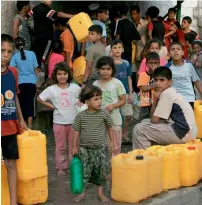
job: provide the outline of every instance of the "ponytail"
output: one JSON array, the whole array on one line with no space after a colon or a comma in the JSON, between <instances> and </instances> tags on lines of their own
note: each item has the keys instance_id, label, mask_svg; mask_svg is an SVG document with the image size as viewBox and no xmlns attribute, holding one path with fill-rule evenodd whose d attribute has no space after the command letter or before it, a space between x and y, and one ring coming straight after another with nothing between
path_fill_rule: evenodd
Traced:
<instances>
[{"instance_id":1,"label":"ponytail","mask_svg":"<svg viewBox=\"0 0 202 205\"><path fill-rule=\"evenodd\" d=\"M21 57L22 60L26 60L26 56L24 50L25 44L25 40L23 38L19 37L18 36L15 40L15 44L16 48L20 51Z\"/></svg>"}]
</instances>

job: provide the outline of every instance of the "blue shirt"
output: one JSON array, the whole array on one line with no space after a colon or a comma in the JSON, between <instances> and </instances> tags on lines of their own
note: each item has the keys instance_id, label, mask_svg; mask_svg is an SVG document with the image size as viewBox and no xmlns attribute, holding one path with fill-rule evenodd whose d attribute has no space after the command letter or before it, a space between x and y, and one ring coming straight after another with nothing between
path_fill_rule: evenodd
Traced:
<instances>
[{"instance_id":1,"label":"blue shirt","mask_svg":"<svg viewBox=\"0 0 202 205\"><path fill-rule=\"evenodd\" d=\"M124 61L123 59L121 64L116 64L116 75L115 77L120 80L123 84L125 88L127 94L129 94L129 88L128 81L128 77L132 75L132 72L129 62L125 60Z\"/></svg>"},{"instance_id":2,"label":"blue shirt","mask_svg":"<svg viewBox=\"0 0 202 205\"><path fill-rule=\"evenodd\" d=\"M23 60L22 61L20 51L14 54L10 62L10 66L15 67L19 70L18 71L19 84L25 83L29 83L36 84L36 77L35 68L39 66L38 65L35 53L31 51L24 50L26 58L27 59Z\"/></svg>"},{"instance_id":3,"label":"blue shirt","mask_svg":"<svg viewBox=\"0 0 202 205\"><path fill-rule=\"evenodd\" d=\"M172 87L173 87L184 97L187 102L194 102L195 100L195 96L194 89L192 83L193 82L199 81L200 79L196 71L191 62L187 61L184 61L184 64L180 66L177 66L175 65L171 62L167 63L166 67L169 67L172 72L172 78L173 82Z\"/></svg>"}]
</instances>

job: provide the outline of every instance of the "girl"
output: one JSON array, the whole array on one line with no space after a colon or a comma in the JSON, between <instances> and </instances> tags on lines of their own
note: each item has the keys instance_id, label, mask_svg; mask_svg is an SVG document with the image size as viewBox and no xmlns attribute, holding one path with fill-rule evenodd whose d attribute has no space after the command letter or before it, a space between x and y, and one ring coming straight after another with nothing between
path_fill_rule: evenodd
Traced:
<instances>
[{"instance_id":1,"label":"girl","mask_svg":"<svg viewBox=\"0 0 202 205\"><path fill-rule=\"evenodd\" d=\"M120 113L120 109L126 102L126 92L124 87L120 80L114 78L116 70L115 69L115 65L114 61L111 57L106 56L102 57L97 61L97 65L96 65L100 72L100 80L95 80L94 85L99 87L102 91L102 108L110 112L112 118L114 122L113 130L114 134L114 150L113 155L115 155L119 154L121 150L122 128L122 118Z\"/></svg>"},{"instance_id":2,"label":"girl","mask_svg":"<svg viewBox=\"0 0 202 205\"><path fill-rule=\"evenodd\" d=\"M39 96L37 100L41 103L53 109L54 110L53 115L53 127L55 138L56 147L55 154L56 167L58 175L65 175L65 172L68 167L68 164L72 157L72 145L73 129L71 126L77 114L76 105L76 99L78 98L80 91L80 87L73 83L71 83L72 79L72 75L70 69L66 63L62 62L55 65L52 77L55 84L45 89ZM68 160L66 153L66 140L68 145Z\"/></svg>"},{"instance_id":3,"label":"girl","mask_svg":"<svg viewBox=\"0 0 202 205\"><path fill-rule=\"evenodd\" d=\"M13 56L10 62L10 66L18 68L19 86L20 92L18 96L19 96L20 105L21 107L23 116L25 121L28 121L28 128L32 130L32 125L34 114L34 99L36 91L36 82L38 71L38 65L35 53L31 51L25 50L25 41L22 37L17 37L15 40L15 45L17 50L18 50Z\"/></svg>"},{"instance_id":4,"label":"girl","mask_svg":"<svg viewBox=\"0 0 202 205\"><path fill-rule=\"evenodd\" d=\"M80 96L80 102L88 104L88 109L82 112L77 115L73 125L74 130L74 138L72 154L78 154L77 143L78 145L78 138L80 138L80 146L79 155L83 163L84 171L84 176L83 178L85 188L90 181L98 186L98 196L101 201L104 202L108 200L104 195L103 186L110 171L110 158L107 145L108 147L107 132L112 143L113 139L113 132L112 128L113 124L113 121L108 111L101 109L102 95L101 89L95 86L90 86L92 87L87 87L82 90ZM74 199L78 202L85 198L85 189L84 192ZM113 152L113 143L110 144L112 145L111 149Z\"/></svg>"},{"instance_id":5,"label":"girl","mask_svg":"<svg viewBox=\"0 0 202 205\"><path fill-rule=\"evenodd\" d=\"M202 84L202 41L200 40L195 40L192 44L192 48L194 53L191 57L191 61L195 67L198 74L199 75L201 84ZM197 89L195 89L196 93L196 99L198 100L202 100L202 99Z\"/></svg>"},{"instance_id":6,"label":"girl","mask_svg":"<svg viewBox=\"0 0 202 205\"><path fill-rule=\"evenodd\" d=\"M63 46L61 41L60 40L56 40L53 42L52 49L52 54L50 56L48 64L48 78L50 79L52 75L52 73L56 64L64 61L64 56L62 54L63 50Z\"/></svg>"},{"instance_id":7,"label":"girl","mask_svg":"<svg viewBox=\"0 0 202 205\"><path fill-rule=\"evenodd\" d=\"M161 44L158 40L154 39L151 40L147 43L146 48L147 52L152 52L159 53L161 48ZM141 63L138 74L140 75L140 73L145 72L149 70L148 66L146 64L146 58L144 58ZM160 65L163 66L167 63L165 59L160 57Z\"/></svg>"}]
</instances>

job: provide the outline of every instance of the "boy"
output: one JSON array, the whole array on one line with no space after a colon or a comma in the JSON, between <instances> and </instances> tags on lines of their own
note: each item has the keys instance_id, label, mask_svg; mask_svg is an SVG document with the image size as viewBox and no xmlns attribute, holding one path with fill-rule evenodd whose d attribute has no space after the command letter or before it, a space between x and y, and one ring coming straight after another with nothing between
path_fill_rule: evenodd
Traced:
<instances>
[{"instance_id":1,"label":"boy","mask_svg":"<svg viewBox=\"0 0 202 205\"><path fill-rule=\"evenodd\" d=\"M103 202L109 201L104 194L103 186L105 183L110 170L110 167L107 134L108 134L112 146L111 149L113 152L113 131L112 127L113 125L113 121L108 111L101 109L102 97L102 93L101 89L95 86L91 86L83 89L80 94L80 101L88 105L88 109L83 111L77 115L73 125L74 133L74 139L73 144L72 155L79 154L83 164L84 171L83 180L85 188L83 193L76 197L74 201L78 202L86 197L86 189L87 185L90 181L98 186L98 190L97 191L99 200ZM80 148L78 153L78 139Z\"/></svg>"},{"instance_id":2,"label":"boy","mask_svg":"<svg viewBox=\"0 0 202 205\"><path fill-rule=\"evenodd\" d=\"M125 88L126 92L126 104L122 107L121 108L121 113L124 118L123 131L122 135L125 142L122 143L124 144L131 144L130 140L127 135L128 127L129 127L129 123L133 114L132 105L131 107L132 95L132 82L131 77L132 73L131 68L128 61L122 59L121 56L124 51L123 45L122 41L118 40L114 40L111 44L111 53L114 60L114 62L116 66L116 75L115 77L119 79L123 84Z\"/></svg>"},{"instance_id":3,"label":"boy","mask_svg":"<svg viewBox=\"0 0 202 205\"><path fill-rule=\"evenodd\" d=\"M10 205L17 205L17 178L16 161L19 157L18 152L17 135L20 131L19 123L22 130L26 130L27 128L22 115L20 106L17 94L19 93L18 82L18 74L16 69L12 67L8 66L13 53L14 45L13 38L6 34L1 34L1 142L2 154L5 161L6 168L8 173L8 180L10 196ZM19 121L18 125L17 117Z\"/></svg>"},{"instance_id":4,"label":"boy","mask_svg":"<svg viewBox=\"0 0 202 205\"><path fill-rule=\"evenodd\" d=\"M99 25L93 25L88 29L89 31L89 41L93 43L93 45L89 47L86 56L86 61L87 61L83 79L82 88L84 88L87 83L87 86L91 86L95 80L97 80L99 77L99 71L100 70L96 69L96 64L98 59L103 56L106 55L106 51L104 46L101 42L102 35L103 31L102 27Z\"/></svg>"},{"instance_id":5,"label":"boy","mask_svg":"<svg viewBox=\"0 0 202 205\"><path fill-rule=\"evenodd\" d=\"M141 122L134 127L133 132L133 149L145 149L151 146L151 141L155 142L162 145L177 144L182 144L190 141L195 139L197 135L197 129L194 114L192 109L188 102L186 102L182 96L173 88L171 87L172 83L172 73L170 69L166 67L158 67L154 72L154 79L156 86L155 91L161 94L153 96L153 101L150 113L150 119L146 119Z\"/></svg>"},{"instance_id":6,"label":"boy","mask_svg":"<svg viewBox=\"0 0 202 205\"><path fill-rule=\"evenodd\" d=\"M157 7L153 6L150 6L147 11L147 15L150 17L151 21L149 22L147 27L149 40L152 40L150 39L155 38L159 40L163 43L164 42L164 38L169 36L175 33L176 32L175 28L172 27L167 24L162 22L157 19L159 14L159 9ZM167 33L165 32L168 31Z\"/></svg>"},{"instance_id":7,"label":"boy","mask_svg":"<svg viewBox=\"0 0 202 205\"><path fill-rule=\"evenodd\" d=\"M49 40L53 40L54 35L53 30L53 24L57 17L58 18L66 18L67 20L73 16L74 15L67 14L62 12L58 12L50 8L52 4L52 0L45 0L40 2L40 4L36 6L29 12L29 16L33 16L34 22L34 51L36 55L37 59L39 65L41 65L42 57L47 46Z\"/></svg>"},{"instance_id":8,"label":"boy","mask_svg":"<svg viewBox=\"0 0 202 205\"><path fill-rule=\"evenodd\" d=\"M72 58L74 51L74 41L73 36L69 29L67 27L67 20L63 18L57 18L54 24L61 33L60 38L61 41L63 45L63 51L65 56L65 60L66 62L72 70Z\"/></svg>"},{"instance_id":9,"label":"boy","mask_svg":"<svg viewBox=\"0 0 202 205\"><path fill-rule=\"evenodd\" d=\"M25 48L26 50L30 50L31 48L31 37L27 21L26 19L29 11L30 11L30 2L28 1L17 1L17 8L19 12L20 13L16 15L13 20L13 37L14 39L18 37L22 37L25 41Z\"/></svg>"},{"instance_id":10,"label":"boy","mask_svg":"<svg viewBox=\"0 0 202 205\"><path fill-rule=\"evenodd\" d=\"M165 21L165 23L168 23L166 24L171 25L177 21L175 18L176 13L176 9L174 8L169 8L168 13L168 17Z\"/></svg>"},{"instance_id":11,"label":"boy","mask_svg":"<svg viewBox=\"0 0 202 205\"><path fill-rule=\"evenodd\" d=\"M172 72L173 76L173 82L172 86L184 97L186 101L190 103L193 109L194 107L195 95L193 85L194 84L196 88L199 92L202 97L202 86L200 83L200 79L193 66L191 62L188 62L182 59L182 57L184 54L183 48L182 44L178 42L175 42L171 44L170 49L170 54L172 61L171 61L165 66L169 67Z\"/></svg>"},{"instance_id":12,"label":"boy","mask_svg":"<svg viewBox=\"0 0 202 205\"><path fill-rule=\"evenodd\" d=\"M147 110L147 113L150 109L150 107L152 103L153 91L155 88L155 86L153 76L155 69L160 66L160 58L158 54L154 52L149 52L146 57L146 65L148 66L149 70L145 72L143 72L139 75L138 84L137 86L140 88L140 104L142 108Z\"/></svg>"}]
</instances>

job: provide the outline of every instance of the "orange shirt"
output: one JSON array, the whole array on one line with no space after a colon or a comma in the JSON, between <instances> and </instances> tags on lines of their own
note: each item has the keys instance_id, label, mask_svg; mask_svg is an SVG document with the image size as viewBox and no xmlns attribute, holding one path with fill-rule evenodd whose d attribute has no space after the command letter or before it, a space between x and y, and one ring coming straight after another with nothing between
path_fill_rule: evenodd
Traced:
<instances>
[{"instance_id":1,"label":"orange shirt","mask_svg":"<svg viewBox=\"0 0 202 205\"><path fill-rule=\"evenodd\" d=\"M148 92L143 92L140 88L140 97L141 107L150 106L152 103L153 90ZM137 86L139 87L149 85L151 85L151 77L146 73L148 72L142 72L139 76L138 82Z\"/></svg>"},{"instance_id":2,"label":"orange shirt","mask_svg":"<svg viewBox=\"0 0 202 205\"><path fill-rule=\"evenodd\" d=\"M74 40L72 35L69 29L66 29L60 36L60 40L62 41L63 45L63 50L64 52L68 52L70 55L70 62L69 64L72 69L72 58L74 51Z\"/></svg>"}]
</instances>

